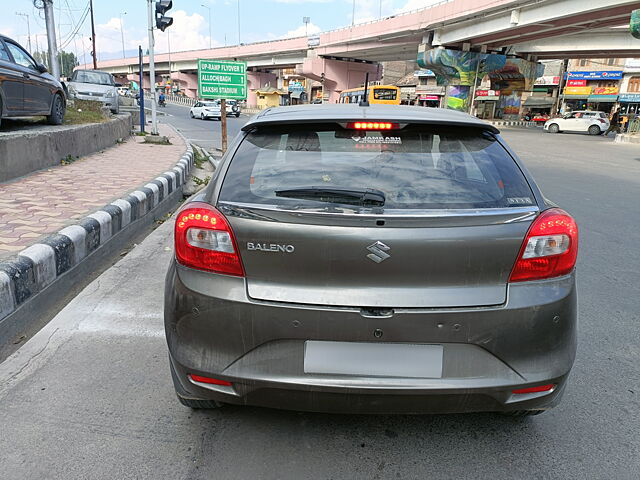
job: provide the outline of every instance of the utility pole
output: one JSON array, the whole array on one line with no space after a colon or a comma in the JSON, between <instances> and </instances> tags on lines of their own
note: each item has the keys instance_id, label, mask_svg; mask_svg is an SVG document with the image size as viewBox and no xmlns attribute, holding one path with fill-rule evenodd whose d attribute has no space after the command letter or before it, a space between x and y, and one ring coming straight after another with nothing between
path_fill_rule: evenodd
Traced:
<instances>
[{"instance_id":1,"label":"utility pole","mask_svg":"<svg viewBox=\"0 0 640 480\"><path fill-rule=\"evenodd\" d=\"M121 32L122 50L123 58L125 58L125 47L124 32L123 19L123 15L127 15L127 12L121 12L120 15L120 26Z\"/></svg>"},{"instance_id":2,"label":"utility pole","mask_svg":"<svg viewBox=\"0 0 640 480\"><path fill-rule=\"evenodd\" d=\"M53 6L53 0L43 0L48 43L50 67L51 73L56 79L60 79L60 65L58 61L57 47Z\"/></svg>"},{"instance_id":3,"label":"utility pole","mask_svg":"<svg viewBox=\"0 0 640 480\"><path fill-rule=\"evenodd\" d=\"M33 54L31 43L30 28L30 26L29 15L24 13L16 12L14 13L17 15L26 18L27 23L28 35L28 46L29 52Z\"/></svg>"},{"instance_id":4,"label":"utility pole","mask_svg":"<svg viewBox=\"0 0 640 480\"><path fill-rule=\"evenodd\" d=\"M94 70L97 70L97 55L96 51L95 28L94 17L93 4L93 0L90 0L89 3L90 7L91 25L92 37L91 35L92 44L92 48L93 66Z\"/></svg>"},{"instance_id":5,"label":"utility pole","mask_svg":"<svg viewBox=\"0 0 640 480\"><path fill-rule=\"evenodd\" d=\"M211 14L211 7L204 4L200 5L208 10L208 15L209 35L209 47L211 50L212 46L212 33Z\"/></svg>"},{"instance_id":6,"label":"utility pole","mask_svg":"<svg viewBox=\"0 0 640 480\"><path fill-rule=\"evenodd\" d=\"M238 26L238 45L242 44L241 43L240 18L240 0L237 0L237 8Z\"/></svg>"},{"instance_id":7,"label":"utility pole","mask_svg":"<svg viewBox=\"0 0 640 480\"><path fill-rule=\"evenodd\" d=\"M156 100L155 77L154 52L154 33L153 31L155 23L155 17L154 4L153 0L147 0L148 12L148 51L150 86L151 99L152 121L151 135L158 135L156 110L157 106ZM141 96L143 93L141 85Z\"/></svg>"}]
</instances>

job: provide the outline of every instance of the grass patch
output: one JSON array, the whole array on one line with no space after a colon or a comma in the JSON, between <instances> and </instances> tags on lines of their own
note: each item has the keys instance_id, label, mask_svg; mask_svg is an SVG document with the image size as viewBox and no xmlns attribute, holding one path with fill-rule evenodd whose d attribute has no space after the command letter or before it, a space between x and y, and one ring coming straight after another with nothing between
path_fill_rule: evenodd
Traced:
<instances>
[{"instance_id":1,"label":"grass patch","mask_svg":"<svg viewBox=\"0 0 640 480\"><path fill-rule=\"evenodd\" d=\"M97 101L74 100L72 105L70 102L65 114L64 124L71 125L93 123L102 123L108 120L101 111L102 103Z\"/></svg>"},{"instance_id":2,"label":"grass patch","mask_svg":"<svg viewBox=\"0 0 640 480\"><path fill-rule=\"evenodd\" d=\"M207 160L207 158L199 152L199 149L192 147L193 149L193 154L194 164L195 164L197 168L201 169L203 165Z\"/></svg>"}]
</instances>

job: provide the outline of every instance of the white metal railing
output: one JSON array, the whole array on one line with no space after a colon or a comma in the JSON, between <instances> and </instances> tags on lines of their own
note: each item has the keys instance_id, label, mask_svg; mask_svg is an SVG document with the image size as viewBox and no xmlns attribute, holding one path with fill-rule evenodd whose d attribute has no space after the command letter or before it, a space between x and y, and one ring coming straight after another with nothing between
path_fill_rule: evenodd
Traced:
<instances>
[{"instance_id":1,"label":"white metal railing","mask_svg":"<svg viewBox=\"0 0 640 480\"><path fill-rule=\"evenodd\" d=\"M192 107L195 104L197 100L189 97L179 95L171 94L165 94L165 101L168 103ZM145 90L145 100L151 100L151 94Z\"/></svg>"}]
</instances>

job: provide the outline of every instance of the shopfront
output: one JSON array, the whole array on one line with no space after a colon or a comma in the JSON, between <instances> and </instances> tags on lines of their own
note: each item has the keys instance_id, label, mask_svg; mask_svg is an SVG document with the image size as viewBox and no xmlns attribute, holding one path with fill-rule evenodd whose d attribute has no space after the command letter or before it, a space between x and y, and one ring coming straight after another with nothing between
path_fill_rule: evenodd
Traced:
<instances>
[{"instance_id":1,"label":"shopfront","mask_svg":"<svg viewBox=\"0 0 640 480\"><path fill-rule=\"evenodd\" d=\"M618 100L620 104L620 113L623 115L631 114L636 115L640 114L640 93L624 93L619 95Z\"/></svg>"},{"instance_id":2,"label":"shopfront","mask_svg":"<svg viewBox=\"0 0 640 480\"><path fill-rule=\"evenodd\" d=\"M418 94L418 104L421 106L437 108L441 106L441 96L432 94Z\"/></svg>"},{"instance_id":3,"label":"shopfront","mask_svg":"<svg viewBox=\"0 0 640 480\"><path fill-rule=\"evenodd\" d=\"M564 107L563 111L588 110L605 111L603 112L610 113L616 104L619 91L619 85L623 75L623 71L588 71L584 72L568 72L566 86L564 90Z\"/></svg>"},{"instance_id":4,"label":"shopfront","mask_svg":"<svg viewBox=\"0 0 640 480\"><path fill-rule=\"evenodd\" d=\"M500 90L481 89L477 89L475 93L475 114L478 118L485 119L491 119L496 118L496 111L500 97Z\"/></svg>"}]
</instances>

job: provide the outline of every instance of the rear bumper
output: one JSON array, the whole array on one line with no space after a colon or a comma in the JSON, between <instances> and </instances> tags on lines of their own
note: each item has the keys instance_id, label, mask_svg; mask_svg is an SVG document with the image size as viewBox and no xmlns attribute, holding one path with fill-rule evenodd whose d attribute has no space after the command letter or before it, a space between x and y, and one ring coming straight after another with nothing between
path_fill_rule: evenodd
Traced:
<instances>
[{"instance_id":1,"label":"rear bumper","mask_svg":"<svg viewBox=\"0 0 640 480\"><path fill-rule=\"evenodd\" d=\"M576 343L576 296L574 275L550 281L524 283L510 286L507 304L496 307L455 309L403 309L386 318L363 316L358 309L257 302L247 297L244 279L222 276L212 283L210 275L172 264L167 275L165 302L165 326L171 361L178 383L176 387L181 395L193 398L208 398L228 403L311 411L376 413L498 411L551 408L560 400L574 359ZM382 342L444 345L442 378L367 377L304 373L305 340L326 340L348 342ZM550 383L557 385L552 392L513 395L511 390ZM209 385L191 381L189 373L230 381L232 386ZM381 339L373 336L376 329L383 331Z\"/></svg>"}]
</instances>

